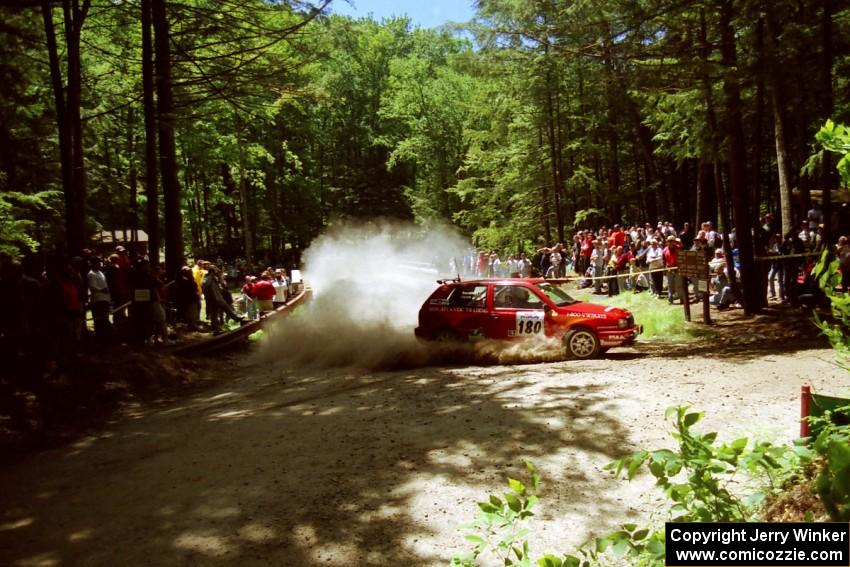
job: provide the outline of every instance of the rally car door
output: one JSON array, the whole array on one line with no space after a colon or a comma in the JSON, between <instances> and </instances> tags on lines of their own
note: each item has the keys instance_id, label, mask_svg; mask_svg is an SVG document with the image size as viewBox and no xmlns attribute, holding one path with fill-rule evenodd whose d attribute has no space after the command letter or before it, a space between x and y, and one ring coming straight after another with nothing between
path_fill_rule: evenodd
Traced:
<instances>
[{"instance_id":1,"label":"rally car door","mask_svg":"<svg viewBox=\"0 0 850 567\"><path fill-rule=\"evenodd\" d=\"M458 285L448 297L448 315L450 327L460 336L473 340L484 338L486 334L486 327L488 323L487 298L489 285L481 283Z\"/></svg>"},{"instance_id":2,"label":"rally car door","mask_svg":"<svg viewBox=\"0 0 850 567\"><path fill-rule=\"evenodd\" d=\"M543 300L532 291L524 286L512 285L494 285L490 313L490 324L488 328L488 336L493 338L502 339L528 337L544 334L545 313Z\"/></svg>"}]
</instances>

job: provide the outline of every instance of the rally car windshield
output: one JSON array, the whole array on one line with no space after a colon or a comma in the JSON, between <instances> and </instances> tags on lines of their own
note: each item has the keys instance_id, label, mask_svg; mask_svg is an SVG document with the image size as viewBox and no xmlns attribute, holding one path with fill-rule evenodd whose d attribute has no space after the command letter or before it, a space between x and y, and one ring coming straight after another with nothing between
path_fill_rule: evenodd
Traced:
<instances>
[{"instance_id":1,"label":"rally car windshield","mask_svg":"<svg viewBox=\"0 0 850 567\"><path fill-rule=\"evenodd\" d=\"M536 287L541 291L557 306L562 306L577 303L578 301L569 295L566 290L566 284L553 284L545 282L543 283L536 284Z\"/></svg>"}]
</instances>

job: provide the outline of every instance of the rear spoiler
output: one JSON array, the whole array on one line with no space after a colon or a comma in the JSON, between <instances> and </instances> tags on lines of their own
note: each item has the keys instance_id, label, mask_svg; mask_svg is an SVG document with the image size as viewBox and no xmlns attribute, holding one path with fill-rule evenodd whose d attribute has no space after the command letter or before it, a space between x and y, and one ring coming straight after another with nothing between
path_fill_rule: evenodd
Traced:
<instances>
[{"instance_id":1,"label":"rear spoiler","mask_svg":"<svg viewBox=\"0 0 850 567\"><path fill-rule=\"evenodd\" d=\"M458 275L458 276L452 279L444 278L446 279L438 279L437 282L438 284L443 285L447 283L459 283L462 281L460 275Z\"/></svg>"}]
</instances>

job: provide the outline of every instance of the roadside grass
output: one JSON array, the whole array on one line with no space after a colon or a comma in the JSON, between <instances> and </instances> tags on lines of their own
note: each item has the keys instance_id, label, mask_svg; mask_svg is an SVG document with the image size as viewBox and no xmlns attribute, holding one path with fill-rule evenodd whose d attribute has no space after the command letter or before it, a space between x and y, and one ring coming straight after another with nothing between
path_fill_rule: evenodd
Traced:
<instances>
[{"instance_id":1,"label":"roadside grass","mask_svg":"<svg viewBox=\"0 0 850 567\"><path fill-rule=\"evenodd\" d=\"M671 305L664 299L659 299L646 292L638 293L626 292L610 297L606 295L594 295L588 290L576 290L575 297L579 300L624 308L629 310L633 315L636 323L643 325L644 330L640 340L691 340L711 334L710 330L701 326L686 323L682 305ZM696 304L692 306L692 318L699 319L701 306Z\"/></svg>"}]
</instances>

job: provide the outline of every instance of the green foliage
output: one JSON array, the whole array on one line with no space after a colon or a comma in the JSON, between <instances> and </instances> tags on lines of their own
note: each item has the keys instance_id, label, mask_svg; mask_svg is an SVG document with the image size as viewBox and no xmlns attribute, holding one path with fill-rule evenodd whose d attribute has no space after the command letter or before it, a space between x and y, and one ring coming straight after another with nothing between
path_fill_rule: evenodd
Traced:
<instances>
[{"instance_id":1,"label":"green foliage","mask_svg":"<svg viewBox=\"0 0 850 567\"><path fill-rule=\"evenodd\" d=\"M464 538L474 546L470 552L462 556L454 557L451 562L451 566L464 567L474 566L481 555L490 554L498 558L501 563L507 566L530 567L532 562L529 552L528 542L524 539L528 532L523 526L524 521L534 516L533 509L538 501L537 493L539 488L540 478L533 464L526 460L526 467L530 476L528 484L516 479L508 478L508 492L503 493L502 499L492 494L487 502L478 502L479 512L475 520L463 527L471 531Z\"/></svg>"},{"instance_id":2,"label":"green foliage","mask_svg":"<svg viewBox=\"0 0 850 567\"><path fill-rule=\"evenodd\" d=\"M31 220L16 218L13 205L9 200L12 196L8 194L0 194L0 253L7 254L18 260L23 252L35 251L38 247L38 243L29 234L35 224Z\"/></svg>"},{"instance_id":3,"label":"green foliage","mask_svg":"<svg viewBox=\"0 0 850 567\"><path fill-rule=\"evenodd\" d=\"M755 443L750 449L748 438L741 438L727 444L716 444L717 433L701 433L691 430L702 418L702 413L688 411L686 406L668 408L666 415L668 419L673 415L675 431L672 435L679 445L678 450L640 451L611 464L607 467L631 480L644 465L657 480L657 484L673 504L670 509L673 521L694 522L731 522L752 520L756 510L754 506L763 501L767 490L775 489L796 463L796 451L784 446L775 446L768 442ZM751 476L765 474L769 482L765 489L755 491L745 500L728 488L737 475L742 472Z\"/></svg>"},{"instance_id":4,"label":"green foliage","mask_svg":"<svg viewBox=\"0 0 850 567\"><path fill-rule=\"evenodd\" d=\"M841 157L836 166L845 186L850 185L850 128L841 124L836 124L831 120L827 120L825 124L815 136L816 140L822 145L825 150L835 153L838 153Z\"/></svg>"},{"instance_id":5,"label":"green foliage","mask_svg":"<svg viewBox=\"0 0 850 567\"><path fill-rule=\"evenodd\" d=\"M604 211L597 208L589 208L576 211L573 223L573 227L579 228L588 224L594 225L599 218L604 218Z\"/></svg>"},{"instance_id":6,"label":"green foliage","mask_svg":"<svg viewBox=\"0 0 850 567\"><path fill-rule=\"evenodd\" d=\"M818 284L830 300L831 319L824 319L815 311L814 316L815 323L829 340L839 357L839 364L850 371L850 295L834 291L841 282L840 259L832 257L828 251L824 251L814 269Z\"/></svg>"},{"instance_id":7,"label":"green foliage","mask_svg":"<svg viewBox=\"0 0 850 567\"><path fill-rule=\"evenodd\" d=\"M26 253L38 250L43 234L44 227L39 227L39 221L48 219L51 215L56 213L50 202L58 196L56 191L46 191L33 194L6 191L0 193L0 253L7 254L14 259L19 259Z\"/></svg>"},{"instance_id":8,"label":"green foliage","mask_svg":"<svg viewBox=\"0 0 850 567\"><path fill-rule=\"evenodd\" d=\"M834 417L838 415L842 417L845 423L850 415L850 405L831 411L827 411L823 417L819 418L822 429L813 445L815 452L823 459L815 481L815 489L821 501L831 520L835 522L850 522L850 425L836 425Z\"/></svg>"},{"instance_id":9,"label":"green foliage","mask_svg":"<svg viewBox=\"0 0 850 567\"><path fill-rule=\"evenodd\" d=\"M766 442L750 442L746 437L724 444L716 444L717 433L702 433L692 430L704 415L681 406L668 408L665 415L668 420L673 416L674 430L672 437L679 443L676 449L641 450L609 464L604 468L631 481L646 468L670 502L668 521L682 522L730 522L753 521L768 494L778 491L785 482L812 459L812 452L803 445L779 446ZM607 564L612 557L616 564L630 563L643 566L660 567L664 565L666 543L663 529L626 524L616 531L586 542L570 553L559 555L547 554L532 563L526 537L529 533L522 522L533 515L529 509L536 503L539 480L532 465L527 463L532 479L531 487L509 478L510 491L503 500L493 496L486 502L479 503L480 511L477 519L468 526L476 530L464 537L475 546L472 551L452 560L452 565L471 567L488 551L508 565L551 567L585 567ZM839 510L846 515L850 509L846 491L850 470L850 452L830 445L825 450L836 457L828 479L820 482L841 501Z\"/></svg>"},{"instance_id":10,"label":"green foliage","mask_svg":"<svg viewBox=\"0 0 850 567\"><path fill-rule=\"evenodd\" d=\"M718 56L717 5L709 3L669 6L656 2L531 3L508 0L476 3L477 16L462 36L446 30L416 29L407 18L357 19L315 12L326 3L234 0L218 6L202 0L179 0L169 4L176 109L174 119L188 248L198 255L241 255L251 235L259 257L297 253L328 225L346 217L390 217L427 222L435 217L455 223L481 246L512 250L564 238L568 229L618 221L693 220L697 201L712 211L711 195L694 196L699 166L725 160L726 120L709 123L709 108L721 110L724 70ZM137 3L115 2L91 9L82 30L82 104L90 231L144 225L145 154L140 72L141 40ZM765 48L763 10L744 2L734 17L749 154L766 166L773 143L765 95L780 90L785 113L794 110L794 128L786 128L789 160L798 160L827 111L845 120L848 96L846 51L834 45L833 93L824 92L821 65L809 65L809 54L827 52L820 30L825 5L782 1L770 5L781 41L776 54ZM4 24L0 55L0 169L17 192L30 195L60 187L56 117L38 8L0 7ZM828 122L817 136L827 151L847 154L847 129ZM833 38L846 37L850 28L847 6L832 6ZM46 231L29 237L50 244L61 240L61 233ZM768 174L756 194L772 200ZM53 10L58 31L63 29L62 9ZM838 166L847 183L848 161L844 156Z\"/></svg>"}]
</instances>

